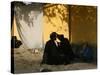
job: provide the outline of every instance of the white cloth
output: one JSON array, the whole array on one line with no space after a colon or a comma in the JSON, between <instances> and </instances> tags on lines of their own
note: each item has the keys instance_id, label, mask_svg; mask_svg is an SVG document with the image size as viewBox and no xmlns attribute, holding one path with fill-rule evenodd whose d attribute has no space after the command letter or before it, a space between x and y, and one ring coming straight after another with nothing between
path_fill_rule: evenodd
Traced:
<instances>
[{"instance_id":1,"label":"white cloth","mask_svg":"<svg viewBox=\"0 0 100 75\"><path fill-rule=\"evenodd\" d=\"M20 9L20 7L16 7L16 12L15 10L16 14L15 15L16 19L16 23L19 35L23 44L24 44L25 48L29 49L38 48L42 47L42 19L43 15L42 11L38 9L39 10L35 10L33 9L34 10L31 9L27 10L29 9L26 10L27 14L26 13L22 13L23 10L21 9L25 9L21 7ZM25 20L26 19L28 20Z\"/></svg>"}]
</instances>

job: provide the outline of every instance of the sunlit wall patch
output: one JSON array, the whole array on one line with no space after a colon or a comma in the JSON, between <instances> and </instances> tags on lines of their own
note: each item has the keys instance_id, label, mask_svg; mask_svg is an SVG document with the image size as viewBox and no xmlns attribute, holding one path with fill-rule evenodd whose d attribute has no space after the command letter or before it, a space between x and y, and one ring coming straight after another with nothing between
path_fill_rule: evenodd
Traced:
<instances>
[{"instance_id":1,"label":"sunlit wall patch","mask_svg":"<svg viewBox=\"0 0 100 75\"><path fill-rule=\"evenodd\" d=\"M69 15L68 6L67 5L59 4L46 4L45 6L44 4L43 10L43 14L44 12L43 17L43 31L44 41L46 42L49 38L50 33L55 32L57 32L59 34L65 34L63 35L67 38L69 38L69 28L68 24L69 26L68 21L69 21L68 18L69 20Z\"/></svg>"}]
</instances>

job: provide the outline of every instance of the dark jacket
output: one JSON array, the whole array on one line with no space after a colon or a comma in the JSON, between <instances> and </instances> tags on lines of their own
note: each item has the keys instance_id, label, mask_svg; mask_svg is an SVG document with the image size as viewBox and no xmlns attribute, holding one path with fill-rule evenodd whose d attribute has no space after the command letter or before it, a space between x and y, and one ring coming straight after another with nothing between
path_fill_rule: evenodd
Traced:
<instances>
[{"instance_id":1,"label":"dark jacket","mask_svg":"<svg viewBox=\"0 0 100 75\"><path fill-rule=\"evenodd\" d=\"M63 56L63 60L69 63L70 61L74 59L74 54L72 50L71 46L68 39L67 38L63 38L65 39L61 40L59 48L60 50L60 52Z\"/></svg>"},{"instance_id":2,"label":"dark jacket","mask_svg":"<svg viewBox=\"0 0 100 75\"><path fill-rule=\"evenodd\" d=\"M58 64L59 58L59 51L57 50L59 50L54 41L52 40L50 40L46 43L43 56L43 60L42 63L48 64L52 64L50 65L54 64Z\"/></svg>"}]
</instances>

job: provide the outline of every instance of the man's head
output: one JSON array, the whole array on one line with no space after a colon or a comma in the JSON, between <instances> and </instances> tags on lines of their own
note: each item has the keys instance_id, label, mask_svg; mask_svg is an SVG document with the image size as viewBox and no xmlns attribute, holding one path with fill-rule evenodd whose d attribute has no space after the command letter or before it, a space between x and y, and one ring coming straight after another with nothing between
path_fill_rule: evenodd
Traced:
<instances>
[{"instance_id":1,"label":"man's head","mask_svg":"<svg viewBox=\"0 0 100 75\"><path fill-rule=\"evenodd\" d=\"M57 35L57 38L62 41L64 39L64 35L62 33L61 35Z\"/></svg>"},{"instance_id":2,"label":"man's head","mask_svg":"<svg viewBox=\"0 0 100 75\"><path fill-rule=\"evenodd\" d=\"M57 34L56 32L52 32L50 35L50 39L52 40L56 40Z\"/></svg>"}]
</instances>

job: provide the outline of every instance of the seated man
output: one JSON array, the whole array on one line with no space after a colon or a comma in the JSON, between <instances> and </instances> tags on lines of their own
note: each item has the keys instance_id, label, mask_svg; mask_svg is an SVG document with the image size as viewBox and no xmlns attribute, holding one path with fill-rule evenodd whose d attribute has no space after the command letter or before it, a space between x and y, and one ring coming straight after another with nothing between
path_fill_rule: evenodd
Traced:
<instances>
[{"instance_id":1,"label":"seated man","mask_svg":"<svg viewBox=\"0 0 100 75\"><path fill-rule=\"evenodd\" d=\"M42 65L43 63L46 64L55 65L59 64L59 51L57 50L59 50L57 46L56 38L57 36L56 32L54 32L50 34L50 40L46 42L46 43L44 51Z\"/></svg>"},{"instance_id":2,"label":"seated man","mask_svg":"<svg viewBox=\"0 0 100 75\"><path fill-rule=\"evenodd\" d=\"M81 54L82 59L87 62L89 62L93 60L93 51L92 50L87 43L84 43L82 47Z\"/></svg>"},{"instance_id":3,"label":"seated man","mask_svg":"<svg viewBox=\"0 0 100 75\"><path fill-rule=\"evenodd\" d=\"M20 46L21 44L22 46L22 43L19 39L18 41L16 36L12 36L11 43L11 48L19 48Z\"/></svg>"},{"instance_id":4,"label":"seated man","mask_svg":"<svg viewBox=\"0 0 100 75\"><path fill-rule=\"evenodd\" d=\"M74 54L72 50L71 46L68 39L63 37L65 36L63 35L59 35L57 36L60 41L61 41L59 45L60 52L60 56L62 61L60 61L64 64L69 64L74 58Z\"/></svg>"}]
</instances>

